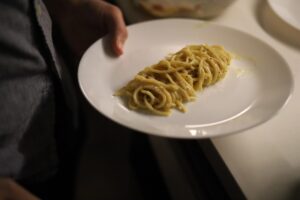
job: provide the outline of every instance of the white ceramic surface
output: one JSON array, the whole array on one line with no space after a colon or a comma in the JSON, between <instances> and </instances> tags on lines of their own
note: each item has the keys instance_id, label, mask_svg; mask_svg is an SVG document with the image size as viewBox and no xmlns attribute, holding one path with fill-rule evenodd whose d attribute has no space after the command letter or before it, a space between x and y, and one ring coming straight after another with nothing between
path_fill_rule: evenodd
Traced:
<instances>
[{"instance_id":1,"label":"white ceramic surface","mask_svg":"<svg viewBox=\"0 0 300 200\"><path fill-rule=\"evenodd\" d=\"M300 5L300 0L268 0L269 4L274 11L280 17L289 24L300 31L300 11L299 13Z\"/></svg>"},{"instance_id":2,"label":"white ceramic surface","mask_svg":"<svg viewBox=\"0 0 300 200\"><path fill-rule=\"evenodd\" d=\"M96 42L86 51L79 65L78 77L80 86L85 96L92 105L101 113L116 122L130 128L149 134L177 138L205 138L234 133L254 127L268 120L273 116L285 105L291 94L293 87L293 79L290 69L283 57L270 46L262 41L246 33L230 28L197 20L181 19L165 19L146 22L128 26L129 36L125 46L125 53L119 58L111 57L107 51L106 39L101 39ZM169 117L164 117L148 115L127 109L123 101L118 97L113 96L114 92L119 88L124 85L146 66L155 63L170 53L175 52L189 44L220 44L230 51L238 55L238 59L233 60L228 73L222 81L198 94L197 100L186 104L188 113L182 113L175 110Z\"/></svg>"}]
</instances>

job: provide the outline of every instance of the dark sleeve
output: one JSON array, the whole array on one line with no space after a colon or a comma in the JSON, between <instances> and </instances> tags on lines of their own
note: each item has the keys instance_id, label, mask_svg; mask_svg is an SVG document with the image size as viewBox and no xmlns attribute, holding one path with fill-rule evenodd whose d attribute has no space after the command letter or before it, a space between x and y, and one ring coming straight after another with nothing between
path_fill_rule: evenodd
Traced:
<instances>
[{"instance_id":1,"label":"dark sleeve","mask_svg":"<svg viewBox=\"0 0 300 200\"><path fill-rule=\"evenodd\" d=\"M32 177L42 177L46 173L50 173L56 164L54 138L54 96L52 80L46 62L42 53L43 47L39 31L34 18L34 11L32 1L26 0L0 0L0 22L1 26L0 31L0 176L8 176L19 179L24 179Z\"/></svg>"}]
</instances>

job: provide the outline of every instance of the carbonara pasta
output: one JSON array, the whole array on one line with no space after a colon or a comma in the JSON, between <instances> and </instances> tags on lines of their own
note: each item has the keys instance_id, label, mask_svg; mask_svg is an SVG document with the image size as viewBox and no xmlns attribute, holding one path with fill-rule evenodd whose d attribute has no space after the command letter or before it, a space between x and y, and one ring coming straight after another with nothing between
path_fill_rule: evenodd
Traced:
<instances>
[{"instance_id":1,"label":"carbonara pasta","mask_svg":"<svg viewBox=\"0 0 300 200\"><path fill-rule=\"evenodd\" d=\"M231 60L231 54L225 50L222 46L212 45L214 46L204 45L189 45L177 52L168 56L156 64L147 67L138 73L127 85L116 92L115 95L126 97L129 109L140 110L145 110L158 115L168 116L171 112L171 108L175 108L185 113L186 109L184 103L195 100L197 91L200 91L222 79L226 73Z\"/></svg>"}]
</instances>

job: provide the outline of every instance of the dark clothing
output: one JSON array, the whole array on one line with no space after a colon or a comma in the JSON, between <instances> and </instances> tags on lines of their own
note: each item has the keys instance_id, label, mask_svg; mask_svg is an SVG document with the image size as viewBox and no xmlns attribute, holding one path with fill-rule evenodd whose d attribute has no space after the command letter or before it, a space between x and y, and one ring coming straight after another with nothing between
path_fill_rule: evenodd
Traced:
<instances>
[{"instance_id":1,"label":"dark clothing","mask_svg":"<svg viewBox=\"0 0 300 200\"><path fill-rule=\"evenodd\" d=\"M56 173L59 159L71 152L72 144L66 142L71 141L77 128L77 103L70 77L68 71L59 58L52 40L52 23L45 6L41 0L1 0L0 3L0 176L11 177L22 182L31 183L35 184L48 179ZM62 146L70 149L64 150L60 149L61 145Z\"/></svg>"}]
</instances>

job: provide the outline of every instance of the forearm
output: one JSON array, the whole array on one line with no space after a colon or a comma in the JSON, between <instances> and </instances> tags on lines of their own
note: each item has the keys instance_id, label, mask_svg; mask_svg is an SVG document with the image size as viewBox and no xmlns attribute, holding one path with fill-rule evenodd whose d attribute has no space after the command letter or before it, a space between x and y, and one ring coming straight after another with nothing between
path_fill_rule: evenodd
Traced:
<instances>
[{"instance_id":1,"label":"forearm","mask_svg":"<svg viewBox=\"0 0 300 200\"><path fill-rule=\"evenodd\" d=\"M127 37L127 32L126 27L121 10L117 7L103 0L44 0L52 20L58 27L65 41L76 56L80 57L83 53L93 42L107 34L111 35L111 45L116 55L121 55L123 51L123 45Z\"/></svg>"},{"instance_id":2,"label":"forearm","mask_svg":"<svg viewBox=\"0 0 300 200\"><path fill-rule=\"evenodd\" d=\"M80 0L43 0L47 8L50 15L55 22L56 22L61 19L63 19L65 14L70 12L71 7L75 5L78 1L82 1Z\"/></svg>"},{"instance_id":3,"label":"forearm","mask_svg":"<svg viewBox=\"0 0 300 200\"><path fill-rule=\"evenodd\" d=\"M58 20L64 17L65 15L70 13L76 7L85 3L89 1L90 0L43 0L49 12L49 13L54 20ZM102 1L104 0L100 0L98 1Z\"/></svg>"}]
</instances>

